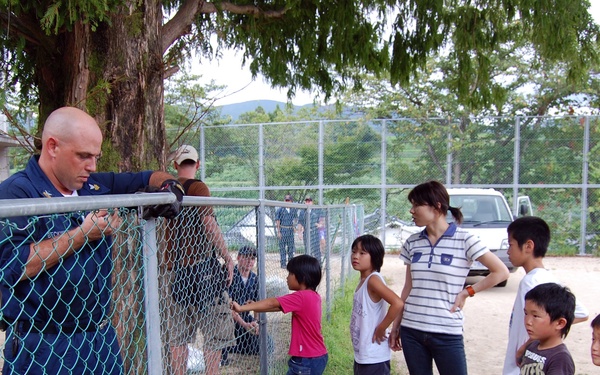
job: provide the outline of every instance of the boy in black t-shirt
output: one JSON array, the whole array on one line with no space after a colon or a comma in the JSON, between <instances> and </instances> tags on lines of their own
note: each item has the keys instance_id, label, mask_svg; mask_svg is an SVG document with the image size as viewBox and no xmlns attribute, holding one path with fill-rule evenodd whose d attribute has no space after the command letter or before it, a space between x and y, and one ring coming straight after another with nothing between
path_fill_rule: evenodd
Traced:
<instances>
[{"instance_id":1,"label":"boy in black t-shirt","mask_svg":"<svg viewBox=\"0 0 600 375\"><path fill-rule=\"evenodd\" d=\"M517 352L517 361L520 367L520 374L524 375L535 374L552 374L573 375L575 371L575 366L572 358L563 340L567 335L574 319L575 303L575 297L568 288L555 283L545 283L532 288L525 296L525 316L524 323L530 338Z\"/></svg>"}]
</instances>

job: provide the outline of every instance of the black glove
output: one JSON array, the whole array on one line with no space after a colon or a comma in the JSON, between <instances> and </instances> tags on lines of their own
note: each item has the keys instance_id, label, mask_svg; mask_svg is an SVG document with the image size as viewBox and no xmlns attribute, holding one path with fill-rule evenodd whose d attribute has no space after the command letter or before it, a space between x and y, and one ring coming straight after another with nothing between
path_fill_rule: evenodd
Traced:
<instances>
[{"instance_id":1,"label":"black glove","mask_svg":"<svg viewBox=\"0 0 600 375\"><path fill-rule=\"evenodd\" d=\"M175 202L168 204L163 204L145 207L143 217L146 220L158 217L173 218L178 215L181 210L182 202L184 194L184 188L177 180L169 179L163 182L160 188L148 186L144 189L144 192L171 192L178 198Z\"/></svg>"}]
</instances>

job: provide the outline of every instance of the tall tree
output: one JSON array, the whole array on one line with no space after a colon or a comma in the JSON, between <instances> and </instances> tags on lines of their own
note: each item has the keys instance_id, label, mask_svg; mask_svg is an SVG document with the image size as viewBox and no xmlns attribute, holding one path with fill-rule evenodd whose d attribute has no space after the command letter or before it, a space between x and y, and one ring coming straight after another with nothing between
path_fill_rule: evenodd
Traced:
<instances>
[{"instance_id":1,"label":"tall tree","mask_svg":"<svg viewBox=\"0 0 600 375\"><path fill-rule=\"evenodd\" d=\"M369 71L379 73L390 67L392 83L406 84L417 69L425 64L427 57L453 43L452 52L459 64L461 95L466 98L474 85L484 89L492 83L488 73L490 53L517 34L531 41L540 59L566 62L569 79L576 80L583 75L589 62L597 60L595 48L599 33L588 12L589 2L577 0L550 0L533 2L524 0L441 1L417 0L392 2L388 0L358 1L285 0L231 1L173 0L0 0L0 44L2 48L2 83L5 90L20 90L22 99L38 102L40 125L53 109L68 104L84 108L94 116L102 126L107 139L103 153L118 155L118 170L163 166L165 161L165 135L163 100L163 81L195 50L203 58L210 58L222 48L244 49L244 63L248 63L253 74L263 73L275 86L288 88L291 97L298 88L318 88L328 97L351 82L360 86L360 72ZM389 15L394 16L389 44L382 41ZM479 61L476 66L471 63L472 55ZM217 44L210 44L214 34Z\"/></svg>"}]
</instances>

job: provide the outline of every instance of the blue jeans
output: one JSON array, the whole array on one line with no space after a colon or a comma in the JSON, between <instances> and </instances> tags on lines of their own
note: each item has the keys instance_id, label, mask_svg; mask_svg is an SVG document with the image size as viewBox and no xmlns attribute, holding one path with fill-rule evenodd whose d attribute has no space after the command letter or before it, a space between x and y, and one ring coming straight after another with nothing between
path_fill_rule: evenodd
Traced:
<instances>
[{"instance_id":1,"label":"blue jeans","mask_svg":"<svg viewBox=\"0 0 600 375\"><path fill-rule=\"evenodd\" d=\"M433 375L432 360L434 360L440 375L467 375L467 369L466 358L464 348L463 336L435 333L431 333L404 327L402 327L400 333L402 348L410 375Z\"/></svg>"},{"instance_id":2,"label":"blue jeans","mask_svg":"<svg viewBox=\"0 0 600 375\"><path fill-rule=\"evenodd\" d=\"M328 353L319 357L309 358L292 356L288 362L289 369L288 370L287 375L320 375L324 372L326 365L328 361Z\"/></svg>"}]
</instances>

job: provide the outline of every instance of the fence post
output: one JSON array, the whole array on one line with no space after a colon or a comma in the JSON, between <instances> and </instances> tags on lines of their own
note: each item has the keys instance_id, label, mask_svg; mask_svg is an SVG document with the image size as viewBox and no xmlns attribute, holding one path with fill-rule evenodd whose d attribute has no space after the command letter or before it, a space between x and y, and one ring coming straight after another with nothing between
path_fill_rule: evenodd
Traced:
<instances>
[{"instance_id":1,"label":"fence post","mask_svg":"<svg viewBox=\"0 0 600 375\"><path fill-rule=\"evenodd\" d=\"M387 149L387 141L386 137L387 127L387 123L385 119L382 123L381 134L381 168L380 172L381 184L380 190L381 198L381 211L380 224L381 228L380 235L381 240L385 249L386 241L386 235L387 213L387 165L386 161Z\"/></svg>"},{"instance_id":2,"label":"fence post","mask_svg":"<svg viewBox=\"0 0 600 375\"><path fill-rule=\"evenodd\" d=\"M259 294L259 299L261 300L266 298L266 252L265 229L266 223L265 218L266 212L264 200L261 199L256 209L258 260ZM268 318L266 313L259 313L259 321L260 369L260 374L265 375L268 373Z\"/></svg>"},{"instance_id":3,"label":"fence post","mask_svg":"<svg viewBox=\"0 0 600 375\"><path fill-rule=\"evenodd\" d=\"M150 219L144 224L143 231L143 247L144 255L143 259L145 271L144 274L144 282L145 286L144 290L145 298L144 297L147 344L148 375L158 375L162 374L162 358L161 349L160 322L159 292L158 283L158 268L156 230L156 219Z\"/></svg>"},{"instance_id":4,"label":"fence post","mask_svg":"<svg viewBox=\"0 0 600 375\"><path fill-rule=\"evenodd\" d=\"M518 115L515 120L514 141L513 180L513 213L516 218L519 214L518 200L520 168L520 141L521 143L520 134L520 118Z\"/></svg>"},{"instance_id":5,"label":"fence post","mask_svg":"<svg viewBox=\"0 0 600 375\"><path fill-rule=\"evenodd\" d=\"M590 140L589 117L586 115L584 125L584 139L582 161L582 181L581 204L581 222L580 229L581 227L580 238L579 255L586 255L586 249L587 216L588 198L588 190L589 146Z\"/></svg>"},{"instance_id":6,"label":"fence post","mask_svg":"<svg viewBox=\"0 0 600 375\"><path fill-rule=\"evenodd\" d=\"M327 321L331 321L332 294L330 290L331 284L331 275L330 251L329 238L330 229L329 224L330 208L326 208L325 226L327 235L326 236L325 260L326 280L326 315Z\"/></svg>"}]
</instances>

